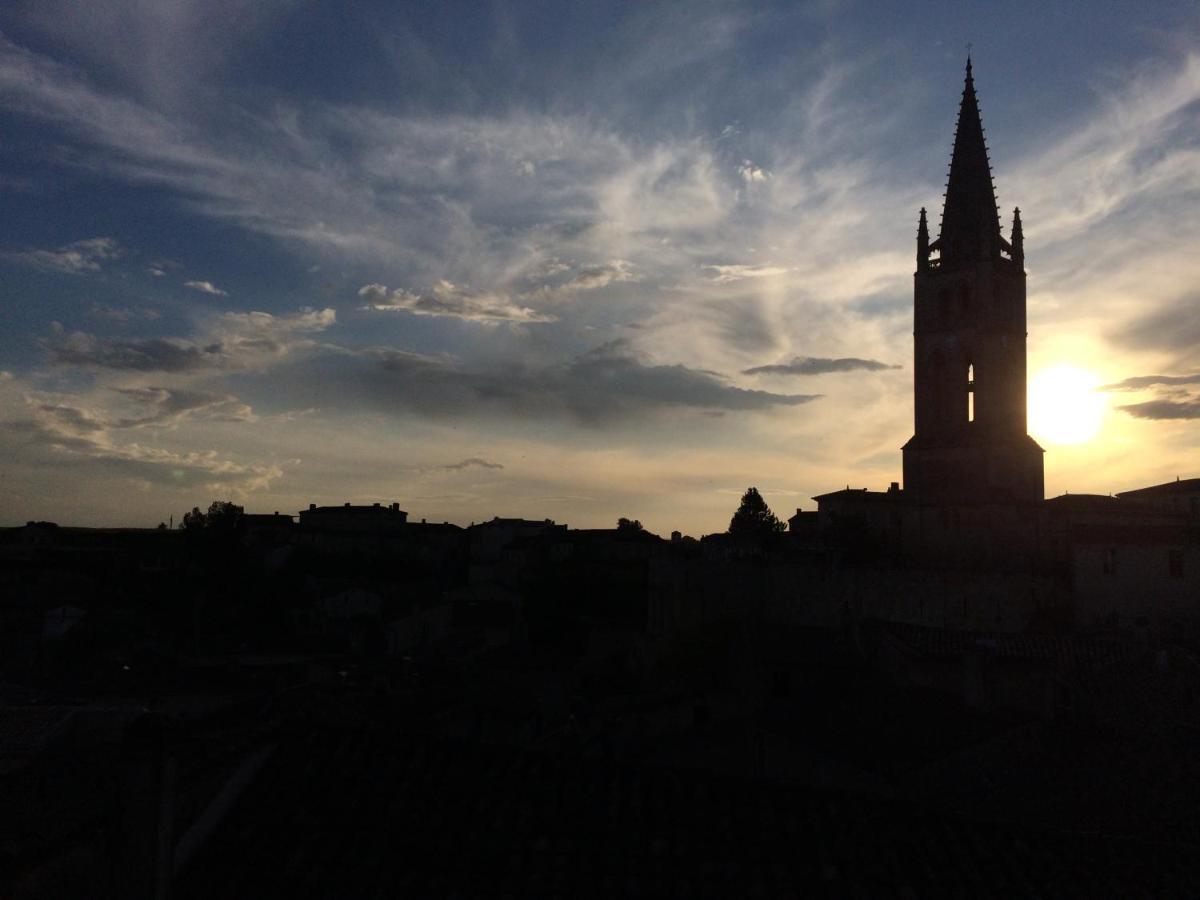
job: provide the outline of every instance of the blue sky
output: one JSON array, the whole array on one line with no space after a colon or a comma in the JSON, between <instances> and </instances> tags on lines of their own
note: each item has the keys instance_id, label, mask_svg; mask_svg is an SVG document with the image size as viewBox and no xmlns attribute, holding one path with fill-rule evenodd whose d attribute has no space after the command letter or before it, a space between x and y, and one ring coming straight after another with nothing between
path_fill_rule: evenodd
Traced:
<instances>
[{"instance_id":1,"label":"blue sky","mask_svg":"<svg viewBox=\"0 0 1200 900\"><path fill-rule=\"evenodd\" d=\"M1200 348L1195 241L1200 218L1200 17L1194 4L762 3L365 4L153 1L86 5L41 1L0 10L0 448L0 520L149 525L220 496L254 509L294 511L310 502L397 500L417 517L461 522L514 514L597 527L631 515L658 531L723 529L742 489L755 483L779 513L846 483L880 489L899 477L899 447L911 433L911 281L917 208L928 206L936 223L969 40L1004 222L1021 206L1029 274L1030 372L1065 363L1086 369L1106 390L1104 427L1086 443L1047 448L1047 491L1114 491L1197 472Z\"/></svg>"}]
</instances>

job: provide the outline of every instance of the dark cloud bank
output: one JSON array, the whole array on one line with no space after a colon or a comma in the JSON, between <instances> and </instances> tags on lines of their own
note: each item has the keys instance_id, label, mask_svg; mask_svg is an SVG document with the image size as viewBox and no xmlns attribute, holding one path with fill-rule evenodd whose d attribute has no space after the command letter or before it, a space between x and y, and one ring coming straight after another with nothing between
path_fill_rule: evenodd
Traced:
<instances>
[{"instance_id":1,"label":"dark cloud bank","mask_svg":"<svg viewBox=\"0 0 1200 900\"><path fill-rule=\"evenodd\" d=\"M1160 395L1156 399L1139 403L1119 405L1118 409L1137 418L1155 420L1200 419L1200 395L1188 390L1187 386L1200 384L1200 373L1175 376L1157 374L1131 377L1115 383L1103 386L1099 390L1109 392L1131 392L1157 388Z\"/></svg>"},{"instance_id":2,"label":"dark cloud bank","mask_svg":"<svg viewBox=\"0 0 1200 900\"><path fill-rule=\"evenodd\" d=\"M1162 399L1120 406L1119 409L1137 418L1156 420L1187 419L1200 419L1200 397L1189 397L1185 399Z\"/></svg>"},{"instance_id":3,"label":"dark cloud bank","mask_svg":"<svg viewBox=\"0 0 1200 900\"><path fill-rule=\"evenodd\" d=\"M806 376L855 371L875 371L901 369L900 365L891 365L875 360L856 358L834 358L796 357L787 363L760 366L743 370L742 374L751 375L764 374Z\"/></svg>"},{"instance_id":4,"label":"dark cloud bank","mask_svg":"<svg viewBox=\"0 0 1200 900\"><path fill-rule=\"evenodd\" d=\"M656 411L672 409L714 412L758 411L807 403L821 395L775 393L736 387L717 374L680 365L646 365L618 341L558 365L538 369L516 365L498 372L471 372L444 361L392 349L366 351L376 364L359 375L358 390L372 400L433 416L475 415L491 412L539 419L565 416L588 424L602 424L624 419L634 419Z\"/></svg>"}]
</instances>

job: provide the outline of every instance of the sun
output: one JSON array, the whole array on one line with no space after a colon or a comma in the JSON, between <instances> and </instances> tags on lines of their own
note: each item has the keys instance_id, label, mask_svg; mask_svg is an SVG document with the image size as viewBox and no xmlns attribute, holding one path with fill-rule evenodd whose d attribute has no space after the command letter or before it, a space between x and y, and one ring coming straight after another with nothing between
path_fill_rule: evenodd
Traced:
<instances>
[{"instance_id":1,"label":"sun","mask_svg":"<svg viewBox=\"0 0 1200 900\"><path fill-rule=\"evenodd\" d=\"M1028 401L1029 433L1040 442L1061 445L1079 444L1094 438L1102 424L1107 407L1106 395L1096 390L1102 380L1094 373L1072 365L1062 364L1037 372L1030 381Z\"/></svg>"}]
</instances>

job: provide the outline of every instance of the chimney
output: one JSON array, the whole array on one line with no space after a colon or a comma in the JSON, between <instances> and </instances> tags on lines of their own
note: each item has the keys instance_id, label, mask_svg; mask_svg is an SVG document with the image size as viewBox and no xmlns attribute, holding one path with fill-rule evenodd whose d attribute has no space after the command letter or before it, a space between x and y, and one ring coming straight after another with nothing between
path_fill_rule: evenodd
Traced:
<instances>
[{"instance_id":1,"label":"chimney","mask_svg":"<svg viewBox=\"0 0 1200 900\"><path fill-rule=\"evenodd\" d=\"M310 503L309 506L309 510L312 511L316 509L317 508L315 503Z\"/></svg>"},{"instance_id":2,"label":"chimney","mask_svg":"<svg viewBox=\"0 0 1200 900\"><path fill-rule=\"evenodd\" d=\"M374 502L373 504L373 508L380 508L381 504L378 502Z\"/></svg>"},{"instance_id":3,"label":"chimney","mask_svg":"<svg viewBox=\"0 0 1200 900\"><path fill-rule=\"evenodd\" d=\"M350 502L345 502L343 506L347 508L351 506Z\"/></svg>"}]
</instances>

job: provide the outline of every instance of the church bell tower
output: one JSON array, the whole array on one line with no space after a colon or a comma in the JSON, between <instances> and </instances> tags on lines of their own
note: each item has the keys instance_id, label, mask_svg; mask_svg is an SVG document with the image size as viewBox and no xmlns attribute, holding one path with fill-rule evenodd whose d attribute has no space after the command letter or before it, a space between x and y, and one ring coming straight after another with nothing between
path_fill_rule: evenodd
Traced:
<instances>
[{"instance_id":1,"label":"church bell tower","mask_svg":"<svg viewBox=\"0 0 1200 900\"><path fill-rule=\"evenodd\" d=\"M1026 377L1026 277L1023 266L1023 236L1019 209L1015 209L1010 241L1003 238L969 56L939 234L931 243L925 209L920 210L914 292L914 330L915 434L903 448L904 494L919 503L1038 503L1044 498L1043 449L1027 434Z\"/></svg>"}]
</instances>

